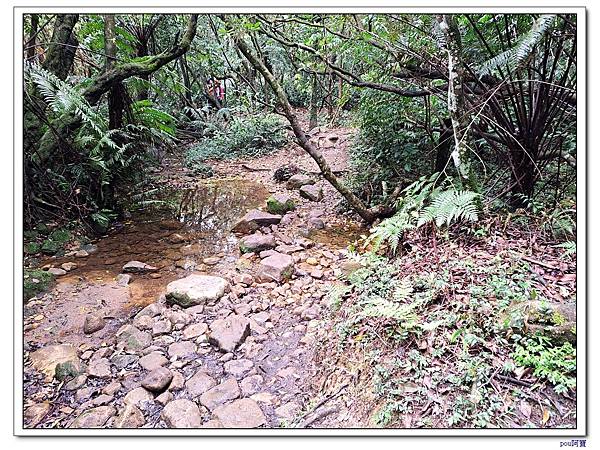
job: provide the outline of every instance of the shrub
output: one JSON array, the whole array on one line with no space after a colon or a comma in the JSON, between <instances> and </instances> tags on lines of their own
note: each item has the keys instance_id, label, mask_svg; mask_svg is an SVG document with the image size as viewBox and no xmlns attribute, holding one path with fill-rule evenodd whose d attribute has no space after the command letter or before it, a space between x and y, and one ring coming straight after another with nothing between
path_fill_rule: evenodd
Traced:
<instances>
[{"instance_id":1,"label":"shrub","mask_svg":"<svg viewBox=\"0 0 600 450\"><path fill-rule=\"evenodd\" d=\"M203 140L197 145L189 149L186 155L186 163L190 168L196 163L205 161L207 159L224 159L249 156L258 156L279 148L287 142L287 136L282 122L276 115L241 117L234 118L225 129L216 131L214 136Z\"/></svg>"},{"instance_id":2,"label":"shrub","mask_svg":"<svg viewBox=\"0 0 600 450\"><path fill-rule=\"evenodd\" d=\"M25 270L24 274L23 291L23 296L25 300L29 299L48 289L50 285L54 280L54 276L50 273L42 270L37 269L35 270Z\"/></svg>"}]
</instances>

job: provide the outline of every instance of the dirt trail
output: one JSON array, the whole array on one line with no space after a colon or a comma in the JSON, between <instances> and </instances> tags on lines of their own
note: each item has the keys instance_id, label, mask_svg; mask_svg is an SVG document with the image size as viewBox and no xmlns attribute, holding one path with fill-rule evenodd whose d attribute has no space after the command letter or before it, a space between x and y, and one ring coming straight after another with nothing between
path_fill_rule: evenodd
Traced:
<instances>
[{"instance_id":1,"label":"dirt trail","mask_svg":"<svg viewBox=\"0 0 600 450\"><path fill-rule=\"evenodd\" d=\"M332 384L314 358L315 334L327 312L327 291L337 280L347 256L346 246L366 231L355 222L334 212L341 196L316 174L316 164L293 143L275 153L251 160L214 162L215 176L208 181L197 181L175 161L167 161L157 177L167 193L163 204L170 207L170 217L163 212L134 217L98 241L90 255L81 259L68 256L44 262L57 267L66 262L76 262L78 267L63 275L54 290L25 305L25 427L123 427L127 428L202 427L246 427L317 426L338 413L333 401L344 385ZM263 260L274 251L241 254L237 244L242 236L230 233L231 226L250 209L264 209L268 195L288 194L296 203L296 210L286 213L278 224L262 227L257 233L272 237L279 252L292 256L294 271L288 281L261 282L256 276ZM164 303L167 283L192 274L212 275L224 278L229 284L228 292L215 302L186 309ZM272 178L275 169L292 162L314 178L324 195L321 201L309 201ZM342 172L347 169L346 145L352 129L318 130L312 135L335 171ZM221 320L234 320L239 316L250 324L250 336L239 338L240 344L234 351L223 351L209 338ZM80 376L48 380L40 370L50 367L51 372L58 361L70 361ZM134 259L155 267L153 272L132 274L130 282L120 274L124 264ZM85 335L86 318L102 321L101 329ZM78 356L60 359L66 349L56 344L72 344ZM159 378L160 387L149 388L148 374Z\"/></svg>"}]
</instances>

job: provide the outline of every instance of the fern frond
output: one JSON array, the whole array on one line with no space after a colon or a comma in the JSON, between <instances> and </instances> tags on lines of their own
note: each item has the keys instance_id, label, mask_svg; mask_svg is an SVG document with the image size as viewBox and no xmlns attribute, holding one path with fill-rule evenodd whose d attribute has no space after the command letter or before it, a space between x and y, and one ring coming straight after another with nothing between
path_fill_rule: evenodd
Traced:
<instances>
[{"instance_id":1,"label":"fern frond","mask_svg":"<svg viewBox=\"0 0 600 450\"><path fill-rule=\"evenodd\" d=\"M445 224L449 226L451 222L463 220L473 222L478 221L478 212L475 200L479 194L469 191L459 191L451 189L439 193L432 199L431 204L423 209L417 222L417 226L419 227L427 223L434 222L439 227Z\"/></svg>"}]
</instances>

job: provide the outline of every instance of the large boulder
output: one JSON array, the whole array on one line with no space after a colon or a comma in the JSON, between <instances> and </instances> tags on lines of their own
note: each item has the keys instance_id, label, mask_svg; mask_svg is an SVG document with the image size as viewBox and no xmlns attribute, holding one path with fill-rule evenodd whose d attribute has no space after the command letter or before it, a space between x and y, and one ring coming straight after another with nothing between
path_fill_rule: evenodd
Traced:
<instances>
[{"instance_id":1,"label":"large boulder","mask_svg":"<svg viewBox=\"0 0 600 450\"><path fill-rule=\"evenodd\" d=\"M296 174L289 178L286 184L287 189L290 190L298 189L303 186L307 185L311 185L315 183L313 179L306 175L302 174Z\"/></svg>"},{"instance_id":2,"label":"large boulder","mask_svg":"<svg viewBox=\"0 0 600 450\"><path fill-rule=\"evenodd\" d=\"M168 284L166 290L166 297L167 303L173 304L177 304L185 308L197 305L202 305L215 302L223 296L228 286L227 281L221 277L193 274L182 279L176 280Z\"/></svg>"},{"instance_id":3,"label":"large boulder","mask_svg":"<svg viewBox=\"0 0 600 450\"><path fill-rule=\"evenodd\" d=\"M322 188L312 185L307 185L300 187L299 192L301 197L305 198L311 201L317 202L323 199L323 193Z\"/></svg>"},{"instance_id":4,"label":"large boulder","mask_svg":"<svg viewBox=\"0 0 600 450\"><path fill-rule=\"evenodd\" d=\"M219 347L224 352L233 352L237 346L243 343L250 333L250 322L246 317L239 315L231 315L223 319L219 319L212 322L210 326L209 342Z\"/></svg>"},{"instance_id":5,"label":"large boulder","mask_svg":"<svg viewBox=\"0 0 600 450\"><path fill-rule=\"evenodd\" d=\"M506 329L512 329L519 333L532 334L540 333L548 337L555 343L560 344L565 342L576 343L576 303L561 303L535 300L510 305L502 317L500 325Z\"/></svg>"},{"instance_id":6,"label":"large boulder","mask_svg":"<svg viewBox=\"0 0 600 450\"><path fill-rule=\"evenodd\" d=\"M257 230L261 227L276 224L280 222L282 217L281 215L273 214L255 209L250 211L246 214L236 223L232 229L233 233L240 233L245 234L253 232Z\"/></svg>"},{"instance_id":7,"label":"large boulder","mask_svg":"<svg viewBox=\"0 0 600 450\"><path fill-rule=\"evenodd\" d=\"M276 243L274 238L272 235L268 234L265 235L256 233L245 237L240 240L239 245L240 251L243 253L255 252L259 252L271 249L275 247Z\"/></svg>"},{"instance_id":8,"label":"large boulder","mask_svg":"<svg viewBox=\"0 0 600 450\"><path fill-rule=\"evenodd\" d=\"M275 252L273 255L267 257L261 261L257 275L257 279L261 282L269 282L273 281L280 282L284 281L290 278L294 271L294 259L289 255Z\"/></svg>"},{"instance_id":9,"label":"large boulder","mask_svg":"<svg viewBox=\"0 0 600 450\"><path fill-rule=\"evenodd\" d=\"M267 199L267 209L270 213L275 214L280 214L282 215L289 211L295 210L295 205L293 199L289 195L283 194L274 194Z\"/></svg>"},{"instance_id":10,"label":"large boulder","mask_svg":"<svg viewBox=\"0 0 600 450\"><path fill-rule=\"evenodd\" d=\"M48 382L52 380L56 372L57 366L61 367L70 366L77 372L80 370L80 361L78 355L77 350L74 346L67 344L61 344L59 345L50 345L42 348L31 353L30 357L33 367L37 370L44 373Z\"/></svg>"}]
</instances>

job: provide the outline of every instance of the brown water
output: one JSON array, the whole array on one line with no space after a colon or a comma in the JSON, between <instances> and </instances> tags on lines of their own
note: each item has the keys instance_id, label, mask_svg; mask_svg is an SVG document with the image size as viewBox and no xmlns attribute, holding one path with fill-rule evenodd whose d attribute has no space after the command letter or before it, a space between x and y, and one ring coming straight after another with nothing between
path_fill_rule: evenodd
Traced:
<instances>
[{"instance_id":1,"label":"brown water","mask_svg":"<svg viewBox=\"0 0 600 450\"><path fill-rule=\"evenodd\" d=\"M202 259L214 256L224 257L237 252L237 239L229 232L235 222L249 210L264 205L269 193L262 184L238 178L225 178L202 181L187 189L162 188L144 208L135 211L133 218L96 242L97 251L84 258L62 257L46 261L58 266L64 262L75 261L79 267L60 279L64 282L71 282L81 278L95 282L109 281L122 271L123 265L129 261L136 260L159 267L158 275L135 275L130 286L133 304L141 305L153 302L168 282L177 278L182 270L203 270ZM181 241L174 243L174 237Z\"/></svg>"}]
</instances>

